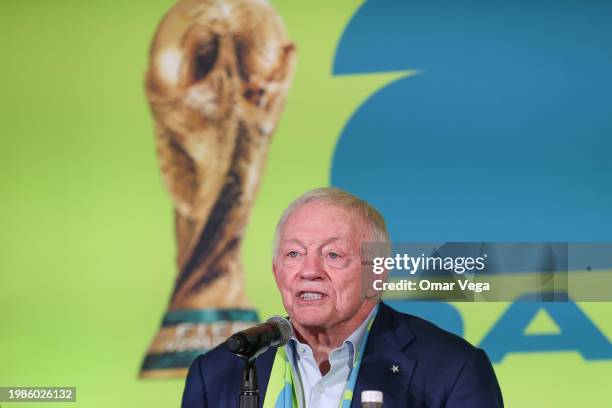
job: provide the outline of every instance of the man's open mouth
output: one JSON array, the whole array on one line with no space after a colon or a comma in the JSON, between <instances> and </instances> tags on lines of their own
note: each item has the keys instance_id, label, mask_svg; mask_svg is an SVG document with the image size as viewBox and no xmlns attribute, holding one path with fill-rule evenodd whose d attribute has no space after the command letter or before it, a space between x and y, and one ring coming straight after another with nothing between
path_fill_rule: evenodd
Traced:
<instances>
[{"instance_id":1,"label":"man's open mouth","mask_svg":"<svg viewBox=\"0 0 612 408\"><path fill-rule=\"evenodd\" d=\"M302 291L298 292L298 297L303 300L309 301L318 300L322 299L326 295L320 292L310 291Z\"/></svg>"}]
</instances>

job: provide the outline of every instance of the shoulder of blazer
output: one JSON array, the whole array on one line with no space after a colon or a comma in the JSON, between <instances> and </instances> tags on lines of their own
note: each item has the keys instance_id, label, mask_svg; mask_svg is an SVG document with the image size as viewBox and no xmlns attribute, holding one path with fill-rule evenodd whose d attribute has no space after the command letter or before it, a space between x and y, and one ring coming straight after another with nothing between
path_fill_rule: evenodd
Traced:
<instances>
[{"instance_id":1,"label":"shoulder of blazer","mask_svg":"<svg viewBox=\"0 0 612 408\"><path fill-rule=\"evenodd\" d=\"M425 320L415 316L398 312L381 302L380 309L372 327L363 358L362 370L360 369L355 395L366 389L382 390L385 394L385 400L390 407L406 406L407 401L414 406L444 406L447 399L464 370L469 370L467 375L475 375L491 385L490 389L497 392L501 397L494 373L484 352L460 337L448 332ZM352 407L359 407L354 399ZM399 368L397 372L391 369L395 366ZM504 406L493 403L489 406ZM496 401L494 397L485 401ZM473 386L479 386L477 381Z\"/></svg>"},{"instance_id":2,"label":"shoulder of blazer","mask_svg":"<svg viewBox=\"0 0 612 408\"><path fill-rule=\"evenodd\" d=\"M379 310L380 324L375 321L372 331L376 330L380 332L388 332L386 337L395 344L401 344L405 348L409 346L426 351L430 351L436 353L451 352L462 355L470 355L476 348L464 339L439 327L432 323L416 316L399 312L382 302Z\"/></svg>"}]
</instances>

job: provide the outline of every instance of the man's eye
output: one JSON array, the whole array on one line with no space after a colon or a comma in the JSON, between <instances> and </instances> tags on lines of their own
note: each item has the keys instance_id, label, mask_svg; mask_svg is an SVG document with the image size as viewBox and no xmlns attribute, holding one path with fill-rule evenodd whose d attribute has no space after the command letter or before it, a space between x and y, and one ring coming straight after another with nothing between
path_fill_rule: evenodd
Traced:
<instances>
[{"instance_id":1,"label":"man's eye","mask_svg":"<svg viewBox=\"0 0 612 408\"><path fill-rule=\"evenodd\" d=\"M328 252L328 257L333 260L336 259L340 258L340 255L334 252L330 252L329 254Z\"/></svg>"},{"instance_id":2,"label":"man's eye","mask_svg":"<svg viewBox=\"0 0 612 408\"><path fill-rule=\"evenodd\" d=\"M294 251L289 251L287 254L287 256L294 258L298 256L299 255L297 251L293 250Z\"/></svg>"}]
</instances>

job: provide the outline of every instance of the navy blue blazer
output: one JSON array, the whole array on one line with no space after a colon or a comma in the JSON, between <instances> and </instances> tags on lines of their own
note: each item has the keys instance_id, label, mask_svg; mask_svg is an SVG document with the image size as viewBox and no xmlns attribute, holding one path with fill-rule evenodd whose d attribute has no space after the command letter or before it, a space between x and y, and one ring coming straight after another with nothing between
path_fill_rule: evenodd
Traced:
<instances>
[{"instance_id":1,"label":"navy blue blazer","mask_svg":"<svg viewBox=\"0 0 612 408\"><path fill-rule=\"evenodd\" d=\"M502 395L492 366L484 351L473 346L461 338L415 316L399 313L382 302L368 338L361 367L359 371L351 408L359 408L361 390L379 390L384 393L384 408L403 407L490 408L503 407ZM237 408L243 365L242 360L230 353L223 344L196 358L189 369L182 401L182 408ZM271 348L258 358L256 363L261 405L264 398L276 349ZM399 373L391 369L394 365L399 367Z\"/></svg>"}]
</instances>

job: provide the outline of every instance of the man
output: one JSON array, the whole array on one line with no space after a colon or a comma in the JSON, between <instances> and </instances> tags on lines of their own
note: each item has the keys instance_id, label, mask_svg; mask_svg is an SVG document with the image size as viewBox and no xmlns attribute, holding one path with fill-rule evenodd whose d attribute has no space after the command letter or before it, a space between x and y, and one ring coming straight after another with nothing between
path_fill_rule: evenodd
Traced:
<instances>
[{"instance_id":1,"label":"man","mask_svg":"<svg viewBox=\"0 0 612 408\"><path fill-rule=\"evenodd\" d=\"M274 275L293 328L293 335L287 347L269 349L257 359L257 369L263 408L286 407L325 408L346 407L359 408L361 391L376 390L383 392L384 407L455 407L482 408L503 407L501 392L491 365L485 353L460 338L416 317L396 312L373 296L361 277L361 242L383 242L389 240L384 220L376 210L363 200L339 189L323 188L308 192L291 204L280 219L276 232L273 265ZM222 345L196 359L190 368L183 397L183 407L237 407L243 362Z\"/></svg>"}]
</instances>

